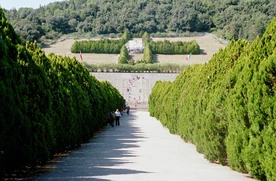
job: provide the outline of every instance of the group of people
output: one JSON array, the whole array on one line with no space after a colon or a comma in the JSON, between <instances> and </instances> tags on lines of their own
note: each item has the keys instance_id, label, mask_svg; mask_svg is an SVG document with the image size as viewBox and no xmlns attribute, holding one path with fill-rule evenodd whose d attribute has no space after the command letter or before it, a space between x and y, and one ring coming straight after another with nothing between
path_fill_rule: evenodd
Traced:
<instances>
[{"instance_id":1,"label":"group of people","mask_svg":"<svg viewBox=\"0 0 276 181\"><path fill-rule=\"evenodd\" d=\"M127 105L122 108L118 109L117 108L115 112L111 110L108 114L107 117L108 124L110 124L113 128L114 126L114 120L115 122L115 126L120 126L120 119L122 115L123 117L123 110L125 109L128 115L129 113L130 107Z\"/></svg>"},{"instance_id":2,"label":"group of people","mask_svg":"<svg viewBox=\"0 0 276 181\"><path fill-rule=\"evenodd\" d=\"M131 90L133 86L134 88L134 83L142 78L143 80L144 78L144 76L141 77L137 75L138 76L130 76L129 81L128 79L129 83L129 87L127 87L127 91L129 95L128 97L128 101L132 101L131 99L132 95L131 97ZM141 96L139 96L139 98L134 97L133 100L133 101L135 105L135 108L141 101ZM139 93L142 93L143 90L141 86L139 89Z\"/></svg>"}]
</instances>

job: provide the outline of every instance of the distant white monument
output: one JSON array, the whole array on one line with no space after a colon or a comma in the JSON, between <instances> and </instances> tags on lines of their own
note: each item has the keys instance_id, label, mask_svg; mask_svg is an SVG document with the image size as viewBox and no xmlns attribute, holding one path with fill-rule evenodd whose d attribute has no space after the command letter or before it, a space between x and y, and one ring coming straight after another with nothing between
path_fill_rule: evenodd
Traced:
<instances>
[{"instance_id":1,"label":"distant white monument","mask_svg":"<svg viewBox=\"0 0 276 181\"><path fill-rule=\"evenodd\" d=\"M142 41L142 39L137 39L133 40L129 40L125 45L128 51L132 53L142 53L145 46L145 45Z\"/></svg>"}]
</instances>

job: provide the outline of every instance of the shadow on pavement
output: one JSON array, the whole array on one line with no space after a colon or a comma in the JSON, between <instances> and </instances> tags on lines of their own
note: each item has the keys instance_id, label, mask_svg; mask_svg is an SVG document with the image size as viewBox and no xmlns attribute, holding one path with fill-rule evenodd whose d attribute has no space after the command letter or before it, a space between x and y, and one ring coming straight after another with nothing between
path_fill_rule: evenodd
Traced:
<instances>
[{"instance_id":1,"label":"shadow on pavement","mask_svg":"<svg viewBox=\"0 0 276 181\"><path fill-rule=\"evenodd\" d=\"M125 112L120 121L120 126L110 127L112 126L106 126L104 130L93 137L89 142L84 144L78 149L71 152L68 156L57 159L54 163L49 165L50 169L46 172L40 173L33 177L25 179L23 180L96 180L107 181L106 179L96 178L102 176L128 174L150 173L140 170L136 170L128 169L126 165L132 162L125 160L135 160L136 154L133 150L133 148L138 147L138 142L143 142L144 137L139 127L134 126L133 121L135 121L136 116L131 114L127 115Z\"/></svg>"}]
</instances>

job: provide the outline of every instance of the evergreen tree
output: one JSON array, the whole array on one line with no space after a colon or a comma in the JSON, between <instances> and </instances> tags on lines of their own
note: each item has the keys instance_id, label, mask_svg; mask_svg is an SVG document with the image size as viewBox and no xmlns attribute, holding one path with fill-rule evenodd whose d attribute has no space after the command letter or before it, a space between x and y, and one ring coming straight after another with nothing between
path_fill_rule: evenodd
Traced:
<instances>
[{"instance_id":1,"label":"evergreen tree","mask_svg":"<svg viewBox=\"0 0 276 181\"><path fill-rule=\"evenodd\" d=\"M131 39L131 34L129 30L127 29L125 29L124 33L121 38L123 41L125 43Z\"/></svg>"},{"instance_id":2,"label":"evergreen tree","mask_svg":"<svg viewBox=\"0 0 276 181\"><path fill-rule=\"evenodd\" d=\"M144 32L143 36L142 34L142 42L144 43L148 43L146 42L150 41L150 37L148 33L147 32Z\"/></svg>"},{"instance_id":3,"label":"evergreen tree","mask_svg":"<svg viewBox=\"0 0 276 181\"><path fill-rule=\"evenodd\" d=\"M143 54L144 52L143 59L146 63L153 63L154 61L153 57L149 44L146 44L145 49L144 47L144 51Z\"/></svg>"},{"instance_id":4,"label":"evergreen tree","mask_svg":"<svg viewBox=\"0 0 276 181\"><path fill-rule=\"evenodd\" d=\"M121 64L128 64L128 59L129 55L126 47L125 45L123 46L122 47L120 53L120 55L118 59L118 63Z\"/></svg>"}]
</instances>

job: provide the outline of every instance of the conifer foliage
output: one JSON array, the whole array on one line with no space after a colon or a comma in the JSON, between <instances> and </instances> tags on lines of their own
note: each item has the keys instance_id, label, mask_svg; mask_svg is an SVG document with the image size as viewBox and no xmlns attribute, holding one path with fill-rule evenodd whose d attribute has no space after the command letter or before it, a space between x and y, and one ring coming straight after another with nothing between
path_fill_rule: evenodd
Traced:
<instances>
[{"instance_id":1,"label":"conifer foliage","mask_svg":"<svg viewBox=\"0 0 276 181\"><path fill-rule=\"evenodd\" d=\"M276 26L276 18L274 18L261 38L256 38L251 44L244 40L232 41L225 49L221 50L211 58L209 62L204 65L199 65L191 66L186 69L178 76L174 82L157 82L153 89L149 99L149 108L150 114L158 119L174 133L179 134L185 141L189 141L195 144L199 152L204 153L205 158L212 162L218 162L224 165L228 164L231 168L241 172L247 172L256 178L263 181L268 180L274 181L276 177L275 131L276 131L275 113L276 51L276 36L275 32Z\"/></svg>"},{"instance_id":2,"label":"conifer foliage","mask_svg":"<svg viewBox=\"0 0 276 181\"><path fill-rule=\"evenodd\" d=\"M0 178L6 173L16 168L20 168L27 165L31 166L45 162L52 158L55 153L76 147L91 138L96 131L106 124L105 116L108 111L119 107L124 104L124 100L117 89L114 88L110 83L98 81L95 77L91 76L87 69L74 58L58 56L51 54L46 57L44 52L38 46L36 42L31 43L27 42L26 46L22 46L19 38L14 32L13 28L6 19L1 8L0 11L0 100L1 104L0 109Z\"/></svg>"},{"instance_id":3,"label":"conifer foliage","mask_svg":"<svg viewBox=\"0 0 276 181\"><path fill-rule=\"evenodd\" d=\"M123 45L121 49L119 58L118 59L118 63L121 64L128 64L129 54L125 45Z\"/></svg>"},{"instance_id":4,"label":"conifer foliage","mask_svg":"<svg viewBox=\"0 0 276 181\"><path fill-rule=\"evenodd\" d=\"M143 51L144 54L143 57L144 62L149 63L153 63L154 61L152 52L148 43L147 43Z\"/></svg>"},{"instance_id":5,"label":"conifer foliage","mask_svg":"<svg viewBox=\"0 0 276 181\"><path fill-rule=\"evenodd\" d=\"M130 31L126 29L124 33L120 39L119 40L115 40L104 38L103 38L99 40L88 40L76 41L72 44L71 48L71 52L73 53L77 53L81 52L86 53L102 53L115 54L119 54L121 50L121 49L125 44L125 43L129 41L131 37Z\"/></svg>"},{"instance_id":6,"label":"conifer foliage","mask_svg":"<svg viewBox=\"0 0 276 181\"><path fill-rule=\"evenodd\" d=\"M175 42L171 42L167 40L163 40L165 41L150 41L148 42L151 48L153 54L190 54L188 53L196 54L200 54L200 48L196 41L195 40L188 42L177 41Z\"/></svg>"}]
</instances>

